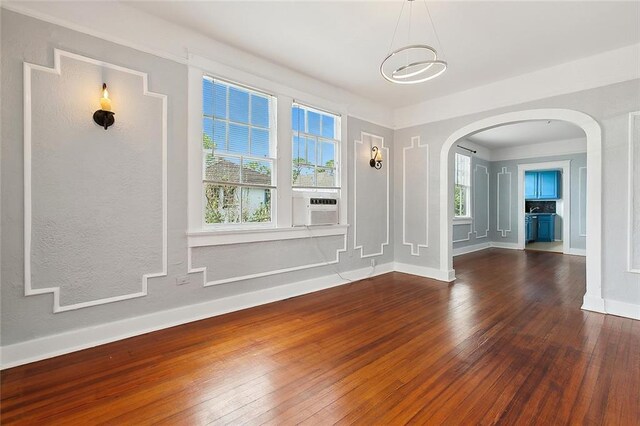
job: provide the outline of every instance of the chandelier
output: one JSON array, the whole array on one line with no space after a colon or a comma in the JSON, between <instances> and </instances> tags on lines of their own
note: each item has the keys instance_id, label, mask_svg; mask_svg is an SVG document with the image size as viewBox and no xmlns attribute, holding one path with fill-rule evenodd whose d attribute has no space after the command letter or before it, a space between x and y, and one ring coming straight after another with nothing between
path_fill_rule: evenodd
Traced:
<instances>
[{"instance_id":1,"label":"chandelier","mask_svg":"<svg viewBox=\"0 0 640 426\"><path fill-rule=\"evenodd\" d=\"M411 44L411 22L414 0L406 0L403 5L398 18L389 49L389 53L380 65L380 71L382 75L387 81L398 84L415 84L424 82L437 77L443 73L447 68L447 62L438 58L438 54L435 48L426 44ZM392 51L396 35L404 11L404 7L409 2L407 45ZM433 22L426 0L422 0L432 29L439 46L442 47Z\"/></svg>"}]
</instances>

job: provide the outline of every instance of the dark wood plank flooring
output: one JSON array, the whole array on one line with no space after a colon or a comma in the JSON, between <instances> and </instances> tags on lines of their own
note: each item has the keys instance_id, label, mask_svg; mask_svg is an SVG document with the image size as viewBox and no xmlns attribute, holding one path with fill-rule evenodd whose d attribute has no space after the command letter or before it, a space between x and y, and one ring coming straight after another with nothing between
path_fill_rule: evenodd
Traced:
<instances>
[{"instance_id":1,"label":"dark wood plank flooring","mask_svg":"<svg viewBox=\"0 0 640 426\"><path fill-rule=\"evenodd\" d=\"M1 423L46 424L335 424L575 424L640 425L640 321L580 311L585 284L585 258L546 253L492 249L456 258L457 282L448 284L399 273L388 274L347 285L153 333L2 371Z\"/></svg>"}]
</instances>

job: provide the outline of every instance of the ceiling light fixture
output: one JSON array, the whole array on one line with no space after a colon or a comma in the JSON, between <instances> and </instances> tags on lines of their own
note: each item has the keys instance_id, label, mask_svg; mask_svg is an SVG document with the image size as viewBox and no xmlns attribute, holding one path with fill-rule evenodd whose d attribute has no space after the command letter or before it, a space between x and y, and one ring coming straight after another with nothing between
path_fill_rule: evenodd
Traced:
<instances>
[{"instance_id":1,"label":"ceiling light fixture","mask_svg":"<svg viewBox=\"0 0 640 426\"><path fill-rule=\"evenodd\" d=\"M387 81L398 84L415 84L424 82L437 77L443 73L447 68L447 62L438 58L437 49L425 44L411 44L411 27L412 9L414 0L406 0L402 7L393 35L388 54L380 66L380 71L382 75ZM404 5L409 2L409 8L407 45L398 49L393 50L394 43L397 31L404 11ZM437 34L426 0L421 0L424 4L428 18L437 42L442 51L442 45Z\"/></svg>"}]
</instances>

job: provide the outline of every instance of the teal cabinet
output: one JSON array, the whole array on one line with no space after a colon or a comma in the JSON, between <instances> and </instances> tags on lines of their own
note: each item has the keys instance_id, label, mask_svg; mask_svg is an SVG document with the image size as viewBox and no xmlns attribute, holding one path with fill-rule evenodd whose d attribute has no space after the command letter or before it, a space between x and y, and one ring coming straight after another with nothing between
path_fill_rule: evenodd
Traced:
<instances>
[{"instance_id":1,"label":"teal cabinet","mask_svg":"<svg viewBox=\"0 0 640 426\"><path fill-rule=\"evenodd\" d=\"M561 198L561 171L527 171L525 174L525 199L530 200L551 200Z\"/></svg>"},{"instance_id":2,"label":"teal cabinet","mask_svg":"<svg viewBox=\"0 0 640 426\"><path fill-rule=\"evenodd\" d=\"M536 241L551 242L555 240L555 215L539 215L538 218L537 236Z\"/></svg>"},{"instance_id":3,"label":"teal cabinet","mask_svg":"<svg viewBox=\"0 0 640 426\"><path fill-rule=\"evenodd\" d=\"M525 172L525 199L529 200L532 199L537 199L538 176L538 172Z\"/></svg>"},{"instance_id":4,"label":"teal cabinet","mask_svg":"<svg viewBox=\"0 0 640 426\"><path fill-rule=\"evenodd\" d=\"M525 237L527 243L537 240L538 236L538 220L536 216L525 215L525 231L526 235Z\"/></svg>"}]
</instances>

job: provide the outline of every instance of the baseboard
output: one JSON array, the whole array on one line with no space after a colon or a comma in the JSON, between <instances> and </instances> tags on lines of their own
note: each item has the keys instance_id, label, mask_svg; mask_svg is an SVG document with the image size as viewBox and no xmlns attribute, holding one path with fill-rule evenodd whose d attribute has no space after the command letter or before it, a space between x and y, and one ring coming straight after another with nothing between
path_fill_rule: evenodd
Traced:
<instances>
[{"instance_id":1,"label":"baseboard","mask_svg":"<svg viewBox=\"0 0 640 426\"><path fill-rule=\"evenodd\" d=\"M517 250L521 250L521 249L518 244L519 243L513 243L497 242L493 241L489 243L490 247L497 248L508 249Z\"/></svg>"},{"instance_id":2,"label":"baseboard","mask_svg":"<svg viewBox=\"0 0 640 426\"><path fill-rule=\"evenodd\" d=\"M479 251L487 249L491 247L490 242L483 242L483 243L466 246L461 247L457 248L454 248L452 252L454 257L457 256L470 253Z\"/></svg>"},{"instance_id":3,"label":"baseboard","mask_svg":"<svg viewBox=\"0 0 640 426\"><path fill-rule=\"evenodd\" d=\"M583 304L581 309L600 313L605 313L605 305L604 300L600 297L596 297L588 295L583 296Z\"/></svg>"},{"instance_id":4,"label":"baseboard","mask_svg":"<svg viewBox=\"0 0 640 426\"><path fill-rule=\"evenodd\" d=\"M455 275L453 270L446 271L435 268L408 264L395 262L394 265L394 270L398 272L406 273L423 277L437 280L446 282L450 282L455 280Z\"/></svg>"},{"instance_id":5,"label":"baseboard","mask_svg":"<svg viewBox=\"0 0 640 426\"><path fill-rule=\"evenodd\" d=\"M571 248L566 252L563 254L579 256L585 256L586 258L586 249L583 249Z\"/></svg>"},{"instance_id":6,"label":"baseboard","mask_svg":"<svg viewBox=\"0 0 640 426\"><path fill-rule=\"evenodd\" d=\"M394 263L377 265L374 269L364 268L341 273L343 279L334 274L313 279L284 285L206 302L182 307L137 317L80 329L0 347L0 370L89 348L127 338L179 325L265 304L345 284L352 280L358 280L394 271Z\"/></svg>"},{"instance_id":7,"label":"baseboard","mask_svg":"<svg viewBox=\"0 0 640 426\"><path fill-rule=\"evenodd\" d=\"M604 304L605 312L608 314L629 318L637 320L640 320L640 305L632 304L609 299L604 299Z\"/></svg>"}]
</instances>

